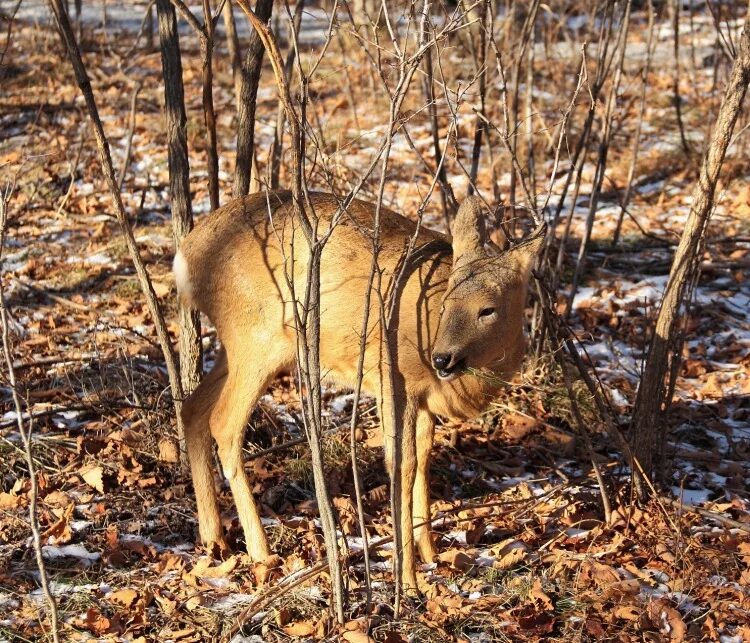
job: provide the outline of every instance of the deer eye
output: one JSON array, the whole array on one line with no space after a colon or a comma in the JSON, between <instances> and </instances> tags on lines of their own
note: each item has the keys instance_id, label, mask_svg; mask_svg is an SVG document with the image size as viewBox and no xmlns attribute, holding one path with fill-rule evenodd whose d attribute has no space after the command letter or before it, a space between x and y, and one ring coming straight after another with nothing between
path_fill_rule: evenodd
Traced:
<instances>
[{"instance_id":1,"label":"deer eye","mask_svg":"<svg viewBox=\"0 0 750 643\"><path fill-rule=\"evenodd\" d=\"M479 314L479 318L481 319L483 318L487 318L495 314L496 310L492 307L488 307L480 310Z\"/></svg>"}]
</instances>

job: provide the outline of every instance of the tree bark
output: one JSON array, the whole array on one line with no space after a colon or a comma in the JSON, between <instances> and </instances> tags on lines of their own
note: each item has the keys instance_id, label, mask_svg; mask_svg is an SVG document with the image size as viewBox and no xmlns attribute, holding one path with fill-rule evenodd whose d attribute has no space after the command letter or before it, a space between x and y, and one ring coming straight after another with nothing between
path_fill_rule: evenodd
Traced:
<instances>
[{"instance_id":1,"label":"tree bark","mask_svg":"<svg viewBox=\"0 0 750 643\"><path fill-rule=\"evenodd\" d=\"M165 94L165 114L167 130L169 177L173 231L176 251L193 225L189 185L189 163L187 145L186 119L180 48L175 9L169 0L156 0ZM179 345L181 381L184 393L189 393L195 388L200 380L202 368L200 333L200 322L198 314L179 303L178 308L180 331Z\"/></svg>"},{"instance_id":2,"label":"tree bark","mask_svg":"<svg viewBox=\"0 0 750 643\"><path fill-rule=\"evenodd\" d=\"M656 462L663 461L666 419L675 378L679 368L683 339L680 331L681 309L692 284L696 282L700 270L699 257L705 231L715 206L714 196L719 174L750 80L750 22L745 21L739 45L708 149L705 155L697 182L693 191L691 209L675 255L658 316L632 418L632 432L635 455L646 472L651 473ZM640 496L646 495L644 490L638 489Z\"/></svg>"},{"instance_id":3,"label":"tree bark","mask_svg":"<svg viewBox=\"0 0 750 643\"><path fill-rule=\"evenodd\" d=\"M237 34L232 2L228 0L225 4L222 12L226 35L228 52L231 65L237 106L239 108L241 97L241 64L239 40Z\"/></svg>"},{"instance_id":4,"label":"tree bark","mask_svg":"<svg viewBox=\"0 0 750 643\"><path fill-rule=\"evenodd\" d=\"M240 100L238 112L237 152L233 193L234 197L239 197L248 194L250 185L251 165L254 152L254 139L256 100L262 64L264 49L263 44L256 31L252 30L248 39L248 46L244 63L241 70L242 77L241 81ZM254 14L265 24L270 18L273 4L273 0L257 0Z\"/></svg>"},{"instance_id":5,"label":"tree bark","mask_svg":"<svg viewBox=\"0 0 750 643\"><path fill-rule=\"evenodd\" d=\"M278 190L282 155L284 125L286 121L283 102L279 100L275 132L268 163L269 167L268 175L271 189ZM298 37L305 0L298 0L296 5L291 27L290 39L287 55L284 66L284 77L291 78L295 57L295 45ZM252 167L256 176L255 167Z\"/></svg>"},{"instance_id":6,"label":"tree bark","mask_svg":"<svg viewBox=\"0 0 750 643\"><path fill-rule=\"evenodd\" d=\"M118 187L109 147L101 121L89 78L78 47L73 35L73 31L61 0L48 0L53 13L75 75L77 83L83 95L95 135L103 173L112 198L118 223L121 229L152 319L154 323L158 341L163 353L175 407L177 431L184 455L184 430L180 413L183 395L178 369L165 321L148 272L140 255L130 222L127 216Z\"/></svg>"},{"instance_id":7,"label":"tree bark","mask_svg":"<svg viewBox=\"0 0 750 643\"><path fill-rule=\"evenodd\" d=\"M219 171L218 148L216 130L216 123L213 100L213 71L212 64L214 41L214 28L210 0L203 0L203 4L205 39L202 39L201 51L202 55L202 97L204 116L204 122L206 129L206 138L209 191L211 212L219 208L219 182L218 175Z\"/></svg>"}]
</instances>

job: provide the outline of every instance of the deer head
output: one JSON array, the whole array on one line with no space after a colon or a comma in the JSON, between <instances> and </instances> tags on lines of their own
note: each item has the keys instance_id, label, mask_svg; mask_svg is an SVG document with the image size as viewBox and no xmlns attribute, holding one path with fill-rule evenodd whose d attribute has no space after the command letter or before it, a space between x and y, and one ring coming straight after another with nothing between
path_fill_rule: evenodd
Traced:
<instances>
[{"instance_id":1,"label":"deer head","mask_svg":"<svg viewBox=\"0 0 750 643\"><path fill-rule=\"evenodd\" d=\"M488 240L483 211L483 202L477 197L468 197L461 205L452 226L453 263L446 293L443 300L440 318L432 353L432 365L441 381L458 377L469 369L490 369L494 374L511 376L522 360L525 344L523 334L523 317L528 281L535 258L544 240L544 223L525 239L507 250L502 250Z\"/></svg>"}]
</instances>

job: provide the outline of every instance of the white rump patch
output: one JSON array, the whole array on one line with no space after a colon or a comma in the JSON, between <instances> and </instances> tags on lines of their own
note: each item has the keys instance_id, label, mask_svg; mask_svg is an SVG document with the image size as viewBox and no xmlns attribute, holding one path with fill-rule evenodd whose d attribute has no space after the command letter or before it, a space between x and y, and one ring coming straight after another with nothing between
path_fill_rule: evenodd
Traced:
<instances>
[{"instance_id":1,"label":"white rump patch","mask_svg":"<svg viewBox=\"0 0 750 643\"><path fill-rule=\"evenodd\" d=\"M192 288L187 261L179 249L174 258L173 265L173 269L177 290L180 297L184 303L192 306L193 297Z\"/></svg>"}]
</instances>

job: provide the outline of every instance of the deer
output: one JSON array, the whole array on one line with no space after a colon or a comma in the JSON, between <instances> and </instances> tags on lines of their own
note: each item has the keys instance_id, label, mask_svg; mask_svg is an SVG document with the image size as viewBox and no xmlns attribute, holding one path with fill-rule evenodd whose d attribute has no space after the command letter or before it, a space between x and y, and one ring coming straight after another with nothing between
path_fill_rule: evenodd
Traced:
<instances>
[{"instance_id":1,"label":"deer","mask_svg":"<svg viewBox=\"0 0 750 643\"><path fill-rule=\"evenodd\" d=\"M376 297L372 297L361 384L362 391L375 397L384 435L386 469L394 480L393 456L397 435L401 449L400 486L402 550L399 583L418 592L415 551L424 562L431 562L437 554L430 526L430 462L436 417L464 420L478 416L517 373L525 353L525 305L531 270L544 239L544 224L512 247L493 243L487 233L483 200L473 195L462 201L451 226L451 238L383 207L379 217L379 265L385 277L400 276L388 334L383 330ZM291 192L255 192L229 202L200 222L184 239L172 264L180 301L203 312L215 326L221 347L213 367L182 405L187 453L197 505L200 540L209 548L227 551L214 484L213 443L233 496L250 559L264 561L271 553L241 457L245 429L256 403L278 374L294 368L297 348L292 291L304 292L309 249L295 216ZM336 220L322 254L320 270L320 364L325 380L353 388L357 379L365 295L370 276L376 205L355 199L340 213L340 201L331 194L311 193L305 207L313 209L321 230ZM404 250L409 240L411 249L404 260ZM391 341L390 351L384 351L385 341Z\"/></svg>"}]
</instances>

